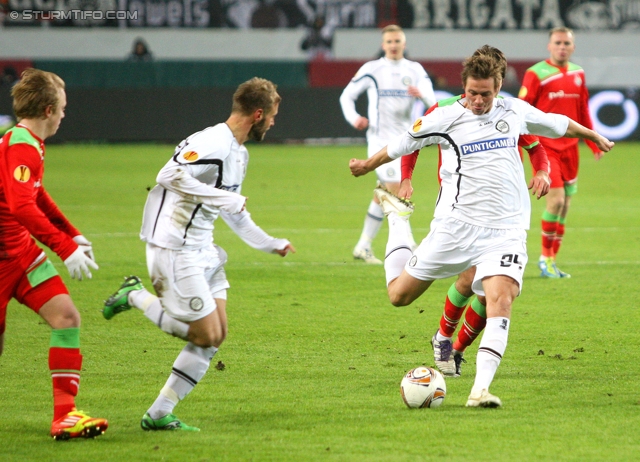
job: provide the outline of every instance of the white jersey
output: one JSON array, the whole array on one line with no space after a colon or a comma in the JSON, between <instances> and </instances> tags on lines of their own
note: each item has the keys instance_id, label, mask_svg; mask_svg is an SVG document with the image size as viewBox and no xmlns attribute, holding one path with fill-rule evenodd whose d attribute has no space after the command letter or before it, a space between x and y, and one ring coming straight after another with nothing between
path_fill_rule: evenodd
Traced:
<instances>
[{"instance_id":1,"label":"white jersey","mask_svg":"<svg viewBox=\"0 0 640 462\"><path fill-rule=\"evenodd\" d=\"M428 145L440 144L442 155L442 165L440 173L443 180L435 214L436 217L448 216L473 225L491 228L529 228L531 206L523 166L517 146L520 133L530 133L553 138L565 136L569 121L567 117L556 114L547 114L518 99L512 98L505 99L495 98L492 109L487 113L479 116L464 107L465 98L451 105L437 108L429 114L418 119L411 130L392 140L388 146L388 155L394 159Z\"/></svg>"},{"instance_id":2,"label":"white jersey","mask_svg":"<svg viewBox=\"0 0 640 462\"><path fill-rule=\"evenodd\" d=\"M369 126L367 132L368 143L375 145L376 151L385 146L390 139L405 131L412 125L412 111L416 98L409 96L407 86L415 86L419 89L423 101L427 108L436 103L433 87L430 79L425 70L419 63L405 59L397 60L391 60L383 58L365 63L359 70L341 94L340 102L345 119L353 126L360 115L356 111L355 102L362 93L366 92L368 99L368 114Z\"/></svg>"},{"instance_id":3,"label":"white jersey","mask_svg":"<svg viewBox=\"0 0 640 462\"><path fill-rule=\"evenodd\" d=\"M224 122L189 136L176 147L173 156L160 171L156 179L157 185L150 191L145 205L140 236L143 241L159 247L175 250L209 248L213 240L214 222L220 215L245 242L255 248L268 252L284 248L289 241L270 237L254 223L247 211L243 210L246 198L240 194L249 158L247 149L238 143L230 129Z\"/></svg>"}]
</instances>

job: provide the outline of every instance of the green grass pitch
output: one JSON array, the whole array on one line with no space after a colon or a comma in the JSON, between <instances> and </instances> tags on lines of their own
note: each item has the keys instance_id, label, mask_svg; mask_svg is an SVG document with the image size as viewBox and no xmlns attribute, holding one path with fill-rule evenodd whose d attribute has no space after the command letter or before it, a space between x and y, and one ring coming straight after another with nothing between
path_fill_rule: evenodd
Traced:
<instances>
[{"instance_id":1,"label":"green grass pitch","mask_svg":"<svg viewBox=\"0 0 640 462\"><path fill-rule=\"evenodd\" d=\"M290 238L298 252L284 259L250 249L220 221L216 226L215 239L229 254L227 272L231 285L228 296L229 335L205 378L175 410L180 419L203 430L199 433L148 433L141 430L138 422L163 385L184 342L162 333L135 309L106 322L100 314L101 303L129 274L139 274L148 285L143 245L138 238L143 203L157 173L173 152L173 145L52 145L47 152L45 186L65 213L93 243L99 268L90 281L72 281L58 257L52 257L82 315L83 374L77 406L90 414L110 419L109 432L94 440L55 442L48 437L52 403L47 361L49 329L33 312L15 302L10 303L4 355L0 359L0 458L4 461L172 461L265 460L487 461L540 460L569 461L634 460L640 455L639 315L640 283L640 145L622 142L599 163L583 148L578 195L574 197L558 265L573 276L570 280L540 280L536 266L543 201L533 201L532 228L529 233L529 258L522 294L514 305L508 349L491 388L505 404L498 410L464 408L473 381L477 343L468 349L462 377L447 380L448 394L441 409L408 410L401 400L398 384L407 369L433 362L429 341L437 327L446 291L454 279L439 281L411 307L395 308L387 300L383 268L353 261L350 253L358 237L375 182L373 177L351 178L347 166L349 158L365 156L365 147L249 145L251 158L243 191L254 220L273 236ZM426 236L437 191L435 148L424 149L416 169L413 226L416 239ZM376 256L383 257L387 231L386 223L374 245ZM214 366L220 361L226 366L222 371Z\"/></svg>"}]
</instances>

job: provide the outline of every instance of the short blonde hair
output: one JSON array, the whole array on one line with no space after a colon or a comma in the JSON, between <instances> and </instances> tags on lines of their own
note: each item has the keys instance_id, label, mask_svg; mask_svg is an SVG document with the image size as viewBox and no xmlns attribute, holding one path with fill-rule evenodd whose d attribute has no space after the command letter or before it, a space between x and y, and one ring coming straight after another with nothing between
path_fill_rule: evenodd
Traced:
<instances>
[{"instance_id":1,"label":"short blonde hair","mask_svg":"<svg viewBox=\"0 0 640 462\"><path fill-rule=\"evenodd\" d=\"M21 79L14 85L11 91L14 113L18 119L39 119L45 117L45 112L47 107L51 106L53 111L56 111L60 102L60 90L64 90L65 84L63 80L56 74L49 72L31 68L27 68L21 75Z\"/></svg>"},{"instance_id":2,"label":"short blonde hair","mask_svg":"<svg viewBox=\"0 0 640 462\"><path fill-rule=\"evenodd\" d=\"M552 28L549 32L549 38L555 33L564 33L571 34L573 38L575 35L572 29L567 27L554 27L556 28Z\"/></svg>"},{"instance_id":3,"label":"short blonde hair","mask_svg":"<svg viewBox=\"0 0 640 462\"><path fill-rule=\"evenodd\" d=\"M391 24L387 26L382 29L382 35L383 35L390 32L404 32L402 28L400 26Z\"/></svg>"},{"instance_id":4,"label":"short blonde hair","mask_svg":"<svg viewBox=\"0 0 640 462\"><path fill-rule=\"evenodd\" d=\"M277 92L277 86L271 81L258 77L254 77L238 86L233 96L232 113L239 113L245 115L249 115L258 109L263 109L267 114L271 112L272 108L281 101L281 97Z\"/></svg>"}]
</instances>

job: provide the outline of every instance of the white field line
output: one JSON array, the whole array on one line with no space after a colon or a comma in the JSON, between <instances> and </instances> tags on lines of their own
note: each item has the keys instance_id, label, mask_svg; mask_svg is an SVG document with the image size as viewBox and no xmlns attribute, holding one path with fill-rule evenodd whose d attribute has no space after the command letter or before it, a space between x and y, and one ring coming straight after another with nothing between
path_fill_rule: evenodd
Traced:
<instances>
[{"instance_id":1,"label":"white field line","mask_svg":"<svg viewBox=\"0 0 640 462\"><path fill-rule=\"evenodd\" d=\"M292 228L270 228L264 230L270 233L308 234L312 233L319 234L327 234L339 232L356 232L361 231L361 228L304 228L300 229ZM567 228L567 233L574 232L617 232L640 231L640 227L589 227L587 228ZM88 236L97 238L108 237L125 237L138 236L139 232L117 232L113 233L87 233ZM421 232L426 235L429 231L429 228L423 228L415 227L413 229L414 233L420 235ZM226 228L221 230L214 230L214 235L217 233L232 233L232 231ZM531 228L529 232L539 232L540 228Z\"/></svg>"}]
</instances>

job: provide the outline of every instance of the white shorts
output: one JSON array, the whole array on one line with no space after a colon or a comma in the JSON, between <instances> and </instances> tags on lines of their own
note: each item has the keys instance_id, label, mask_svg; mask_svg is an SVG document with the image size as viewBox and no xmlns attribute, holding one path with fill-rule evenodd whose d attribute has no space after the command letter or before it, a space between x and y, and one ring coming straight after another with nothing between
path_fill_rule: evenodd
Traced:
<instances>
[{"instance_id":1,"label":"white shorts","mask_svg":"<svg viewBox=\"0 0 640 462\"><path fill-rule=\"evenodd\" d=\"M209 247L195 250L172 250L159 247L152 244L147 244L146 251L148 271L156 293L160 300L163 308L170 316L184 322L192 322L205 317L216 309L214 298L226 299L226 289L230 287L226 277L224 266L227 256L224 250L213 244Z\"/></svg>"},{"instance_id":2,"label":"white shorts","mask_svg":"<svg viewBox=\"0 0 640 462\"><path fill-rule=\"evenodd\" d=\"M382 183L401 183L401 158L398 158L377 168L376 173L378 180ZM371 157L388 144L376 139L377 140L369 140L368 145L368 157Z\"/></svg>"},{"instance_id":3,"label":"white shorts","mask_svg":"<svg viewBox=\"0 0 640 462\"><path fill-rule=\"evenodd\" d=\"M431 231L421 243L405 266L405 270L412 276L421 280L429 280L442 279L457 275L472 266L476 266L476 274L471 288L476 294L485 295L482 285L482 278L497 275L506 275L515 280L522 290L524 268L528 260L526 245L526 231L522 229L500 229L479 227L451 218L435 218L431 224Z\"/></svg>"}]
</instances>

